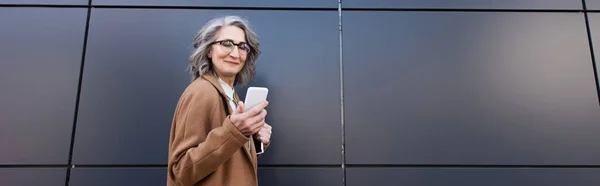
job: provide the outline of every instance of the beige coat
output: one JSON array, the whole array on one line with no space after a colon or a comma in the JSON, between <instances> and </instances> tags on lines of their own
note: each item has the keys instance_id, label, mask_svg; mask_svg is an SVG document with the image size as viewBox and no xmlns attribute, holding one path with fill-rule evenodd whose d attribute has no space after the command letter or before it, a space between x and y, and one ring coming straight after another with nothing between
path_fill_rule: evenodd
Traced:
<instances>
[{"instance_id":1,"label":"beige coat","mask_svg":"<svg viewBox=\"0 0 600 186\"><path fill-rule=\"evenodd\" d=\"M232 109L227 102L227 98L216 77L209 75L204 75L191 83L184 91L177 105L172 122L169 144L168 159L168 169L167 186L177 186L208 185L213 186L258 186L257 175L257 157L253 141L243 135L229 120L228 113L233 113ZM249 149L248 145L249 140L251 144ZM238 94L234 96L239 100Z\"/></svg>"}]
</instances>

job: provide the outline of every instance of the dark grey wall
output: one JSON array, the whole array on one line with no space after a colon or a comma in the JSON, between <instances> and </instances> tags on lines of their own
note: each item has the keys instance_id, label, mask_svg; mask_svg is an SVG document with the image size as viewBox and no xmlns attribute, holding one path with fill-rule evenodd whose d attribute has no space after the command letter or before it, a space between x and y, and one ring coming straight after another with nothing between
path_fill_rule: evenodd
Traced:
<instances>
[{"instance_id":1,"label":"dark grey wall","mask_svg":"<svg viewBox=\"0 0 600 186\"><path fill-rule=\"evenodd\" d=\"M412 8L449 9L496 9L519 10L527 9L544 10L552 9L569 10L581 10L583 9L581 0L505 0L501 1L493 0L455 0L451 1L443 0L405 0L401 1L389 0L344 0L341 7L348 8ZM595 0L586 0L590 2Z\"/></svg>"},{"instance_id":2,"label":"dark grey wall","mask_svg":"<svg viewBox=\"0 0 600 186\"><path fill-rule=\"evenodd\" d=\"M249 86L268 86L270 90L267 122L274 127L272 148L259 160L259 182L263 185L401 185L430 186L453 185L565 185L584 186L599 185L600 157L600 109L597 74L592 56L599 56L600 14L586 10L600 10L600 0L512 0L508 1L476 0L446 1L436 0L414 1L346 0L340 5L337 0L245 1L204 1L78 0L26 1L0 0L0 150L0 183L9 185L165 185L168 137L174 106L189 80L186 70L193 36L204 23L214 17L233 14L248 18L260 35L263 54L259 59L256 79ZM245 87L236 87L241 97L245 97Z\"/></svg>"},{"instance_id":3,"label":"dark grey wall","mask_svg":"<svg viewBox=\"0 0 600 186\"><path fill-rule=\"evenodd\" d=\"M16 167L12 168L0 168L0 180L2 185L37 186L49 186L64 185L65 183L66 168L27 168Z\"/></svg>"},{"instance_id":4,"label":"dark grey wall","mask_svg":"<svg viewBox=\"0 0 600 186\"><path fill-rule=\"evenodd\" d=\"M154 0L93 0L92 5L132 5L137 6L141 5L146 6L167 6L171 7L175 6L198 7L259 7L263 8L267 7L274 8L283 8L281 7L289 8L293 7L294 8L338 8L338 2L333 0L285 0L287 1L273 0L250 1L242 0L204 0L200 1L192 0L174 0L170 1Z\"/></svg>"},{"instance_id":5,"label":"dark grey wall","mask_svg":"<svg viewBox=\"0 0 600 186\"><path fill-rule=\"evenodd\" d=\"M0 4L5 5L86 5L88 4L88 0L0 0Z\"/></svg>"},{"instance_id":6,"label":"dark grey wall","mask_svg":"<svg viewBox=\"0 0 600 186\"><path fill-rule=\"evenodd\" d=\"M462 185L475 186L479 185L494 186L510 186L515 185L524 186L529 185L562 186L567 185L588 186L597 185L600 181L598 175L600 172L598 168L347 168L347 186L354 186L379 185L391 185L390 182L399 185L424 186L435 186Z\"/></svg>"},{"instance_id":7,"label":"dark grey wall","mask_svg":"<svg viewBox=\"0 0 600 186\"><path fill-rule=\"evenodd\" d=\"M77 96L78 80L84 36L87 10L83 8L60 9L56 8L38 8L0 7L0 24L2 28L0 33L0 148L5 153L0 153L0 164L68 164L72 127Z\"/></svg>"},{"instance_id":8,"label":"dark grey wall","mask_svg":"<svg viewBox=\"0 0 600 186\"><path fill-rule=\"evenodd\" d=\"M344 14L344 57L347 164L508 164L537 165L554 164L577 165L600 164L600 136L596 131L600 130L600 115L592 62L588 45L584 16L577 13L437 12L359 12L349 11ZM380 74L376 76L365 76L365 74Z\"/></svg>"}]
</instances>

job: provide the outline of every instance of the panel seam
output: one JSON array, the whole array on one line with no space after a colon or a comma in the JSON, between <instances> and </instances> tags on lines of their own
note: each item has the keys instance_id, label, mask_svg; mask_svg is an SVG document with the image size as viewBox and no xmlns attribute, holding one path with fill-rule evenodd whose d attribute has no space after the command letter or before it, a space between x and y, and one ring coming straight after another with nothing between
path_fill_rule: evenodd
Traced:
<instances>
[{"instance_id":1,"label":"panel seam","mask_svg":"<svg viewBox=\"0 0 600 186\"><path fill-rule=\"evenodd\" d=\"M84 67L86 55L87 45L88 36L90 24L91 10L91 0L88 1L86 20L85 27L83 44L82 53L79 72L78 83L77 94L75 104L75 109L74 113L72 131L71 136L70 147L69 151L68 164L65 181L65 186L69 186L71 171L74 167L72 163L74 144L75 140L76 128L78 118L79 110L79 106L81 94L81 91L83 76Z\"/></svg>"},{"instance_id":2,"label":"panel seam","mask_svg":"<svg viewBox=\"0 0 600 186\"><path fill-rule=\"evenodd\" d=\"M593 70L594 82L595 84L598 101L598 105L600 106L600 83L598 75L598 71L595 58L594 48L593 43L591 30L588 16L587 9L586 1L582 0L582 4L584 11L583 10L585 21L585 23L589 46L591 59Z\"/></svg>"},{"instance_id":3,"label":"panel seam","mask_svg":"<svg viewBox=\"0 0 600 186\"><path fill-rule=\"evenodd\" d=\"M345 162L346 164L345 143L345 122L344 117L345 119L344 110L344 85L343 62L343 48L342 25L342 0L338 0L338 23L339 45L339 56L340 90L340 107L341 141L341 157L342 179L342 186L346 186L346 169Z\"/></svg>"}]
</instances>

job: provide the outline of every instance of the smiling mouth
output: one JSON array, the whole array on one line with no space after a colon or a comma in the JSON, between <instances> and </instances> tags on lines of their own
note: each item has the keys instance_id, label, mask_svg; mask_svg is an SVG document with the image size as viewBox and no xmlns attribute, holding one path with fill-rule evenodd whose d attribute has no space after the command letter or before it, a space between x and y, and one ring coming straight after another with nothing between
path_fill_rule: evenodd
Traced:
<instances>
[{"instance_id":1,"label":"smiling mouth","mask_svg":"<svg viewBox=\"0 0 600 186\"><path fill-rule=\"evenodd\" d=\"M238 65L240 64L236 62L226 61L225 62L237 65Z\"/></svg>"}]
</instances>

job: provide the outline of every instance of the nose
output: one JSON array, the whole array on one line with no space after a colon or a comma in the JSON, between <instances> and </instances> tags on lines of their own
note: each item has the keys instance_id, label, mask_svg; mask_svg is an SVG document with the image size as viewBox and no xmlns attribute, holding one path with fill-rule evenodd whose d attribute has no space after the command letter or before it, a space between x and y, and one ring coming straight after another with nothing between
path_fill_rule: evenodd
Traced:
<instances>
[{"instance_id":1,"label":"nose","mask_svg":"<svg viewBox=\"0 0 600 186\"><path fill-rule=\"evenodd\" d=\"M229 55L235 58L238 58L240 56L239 52L239 48L236 46L234 46L232 51L228 54L231 54Z\"/></svg>"}]
</instances>

